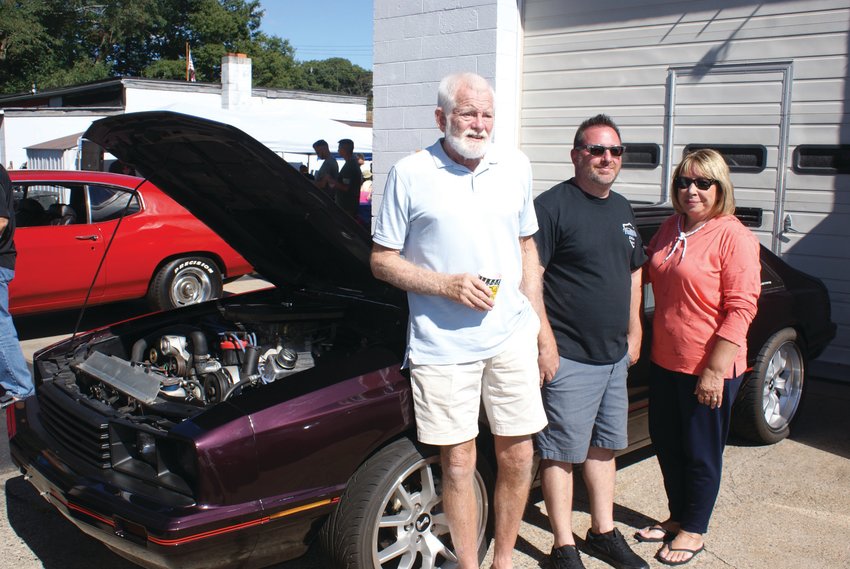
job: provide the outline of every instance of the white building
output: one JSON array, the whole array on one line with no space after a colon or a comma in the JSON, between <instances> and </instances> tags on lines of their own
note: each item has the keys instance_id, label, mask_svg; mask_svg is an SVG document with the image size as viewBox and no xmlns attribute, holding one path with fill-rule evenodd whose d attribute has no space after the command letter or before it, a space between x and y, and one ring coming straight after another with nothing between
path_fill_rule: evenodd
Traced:
<instances>
[{"instance_id":1,"label":"white building","mask_svg":"<svg viewBox=\"0 0 850 569\"><path fill-rule=\"evenodd\" d=\"M850 4L847 0L688 0L614 0L597 4L572 0L486 0L420 3L374 0L374 96L375 208L379 203L386 172L398 158L428 145L439 135L433 116L438 81L450 71L475 71L491 80L497 91L496 136L500 142L519 146L532 159L537 193L572 175L569 152L575 128L586 118L603 111L616 119L635 162L624 167L616 189L630 198L658 202L668 201L670 173L687 145L717 146L739 163L732 171L740 204L764 208L763 225L755 231L763 243L792 265L822 279L829 289L838 335L819 360L818 372L844 378L850 363L850 142L848 59Z\"/></svg>"},{"instance_id":2,"label":"white building","mask_svg":"<svg viewBox=\"0 0 850 569\"><path fill-rule=\"evenodd\" d=\"M0 97L0 162L9 167L19 167L28 160L27 149L42 156L56 144L67 144L67 137L85 131L93 121L110 115L153 110L173 110L232 124L244 130L290 160L306 159L312 152L312 142L323 137L332 144L340 138L353 138L357 152L371 152L371 129L367 123L366 97L362 97L265 88L252 88L250 59L241 54L229 54L222 59L222 84L128 78L118 78L31 94ZM63 163L71 160L66 156Z\"/></svg>"}]
</instances>

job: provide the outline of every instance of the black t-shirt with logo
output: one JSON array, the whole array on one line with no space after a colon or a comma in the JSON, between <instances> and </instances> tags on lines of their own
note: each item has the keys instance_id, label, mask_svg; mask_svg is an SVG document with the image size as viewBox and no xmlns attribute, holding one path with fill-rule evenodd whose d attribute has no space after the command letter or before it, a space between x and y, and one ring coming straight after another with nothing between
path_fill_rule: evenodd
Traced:
<instances>
[{"instance_id":1,"label":"black t-shirt with logo","mask_svg":"<svg viewBox=\"0 0 850 569\"><path fill-rule=\"evenodd\" d=\"M15 218L12 188L12 183L6 170L1 164L0 167L0 217L8 218L8 222L0 237L0 267L14 270L16 254L13 238L15 230Z\"/></svg>"},{"instance_id":2,"label":"black t-shirt with logo","mask_svg":"<svg viewBox=\"0 0 850 569\"><path fill-rule=\"evenodd\" d=\"M586 193L579 188L574 178L555 186L534 199L540 230L534 236L544 270L544 298L548 316L562 357L589 364L613 364L625 356L631 292L631 273L643 265L647 260L631 206L625 198L612 191L607 198L601 199Z\"/></svg>"}]
</instances>

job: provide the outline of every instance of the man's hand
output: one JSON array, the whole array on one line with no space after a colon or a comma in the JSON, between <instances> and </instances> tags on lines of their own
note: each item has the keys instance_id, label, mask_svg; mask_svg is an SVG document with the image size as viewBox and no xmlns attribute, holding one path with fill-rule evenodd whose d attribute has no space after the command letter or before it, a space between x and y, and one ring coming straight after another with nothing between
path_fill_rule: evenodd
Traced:
<instances>
[{"instance_id":1,"label":"man's hand","mask_svg":"<svg viewBox=\"0 0 850 569\"><path fill-rule=\"evenodd\" d=\"M629 365L630 367L637 363L641 354L641 347L642 339L640 335L635 335L629 334L627 337L627 341L629 361Z\"/></svg>"},{"instance_id":2,"label":"man's hand","mask_svg":"<svg viewBox=\"0 0 850 569\"><path fill-rule=\"evenodd\" d=\"M475 275L467 273L457 274L443 274L417 266L401 257L399 250L391 249L374 243L370 261L372 272L375 277L406 291L424 295L441 296L472 309L487 311L493 309L494 301L490 298L491 289Z\"/></svg>"},{"instance_id":3,"label":"man's hand","mask_svg":"<svg viewBox=\"0 0 850 569\"><path fill-rule=\"evenodd\" d=\"M491 290L478 276L467 273L462 274L446 275L445 281L440 294L453 301L470 308L481 311L487 311L493 309L494 301L490 298Z\"/></svg>"},{"instance_id":4,"label":"man's hand","mask_svg":"<svg viewBox=\"0 0 850 569\"><path fill-rule=\"evenodd\" d=\"M539 338L538 345L539 354L538 357L538 363L540 375L540 387L545 383L551 382L555 375L559 366L560 360L556 344L553 337L550 334L551 340L542 341Z\"/></svg>"}]
</instances>

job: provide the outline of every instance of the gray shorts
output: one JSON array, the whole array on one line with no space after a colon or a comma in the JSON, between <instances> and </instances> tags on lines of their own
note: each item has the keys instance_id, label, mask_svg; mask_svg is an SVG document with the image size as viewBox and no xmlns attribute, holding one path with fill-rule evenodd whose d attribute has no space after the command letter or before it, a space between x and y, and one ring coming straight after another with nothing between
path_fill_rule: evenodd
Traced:
<instances>
[{"instance_id":1,"label":"gray shorts","mask_svg":"<svg viewBox=\"0 0 850 569\"><path fill-rule=\"evenodd\" d=\"M590 446L615 450L625 449L628 444L627 428L628 398L626 383L628 368L628 353L622 360L614 364L603 365L585 364L561 357L558 370L551 382L545 383L542 389L542 397L549 423L535 438L542 458L573 464L584 463Z\"/></svg>"}]
</instances>

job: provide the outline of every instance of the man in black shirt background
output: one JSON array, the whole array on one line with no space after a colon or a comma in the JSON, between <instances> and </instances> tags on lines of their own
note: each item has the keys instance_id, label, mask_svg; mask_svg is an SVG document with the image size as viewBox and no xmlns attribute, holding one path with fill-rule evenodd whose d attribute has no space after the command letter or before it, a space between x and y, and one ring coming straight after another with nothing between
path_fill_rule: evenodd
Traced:
<instances>
[{"instance_id":1,"label":"man in black shirt background","mask_svg":"<svg viewBox=\"0 0 850 569\"><path fill-rule=\"evenodd\" d=\"M345 163L332 187L335 191L335 203L357 220L361 185L363 180L359 162L354 156L354 145L352 140L348 139L339 139L338 153L344 158Z\"/></svg>"}]
</instances>

